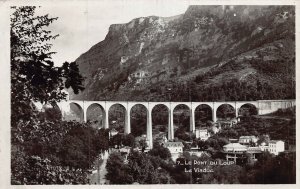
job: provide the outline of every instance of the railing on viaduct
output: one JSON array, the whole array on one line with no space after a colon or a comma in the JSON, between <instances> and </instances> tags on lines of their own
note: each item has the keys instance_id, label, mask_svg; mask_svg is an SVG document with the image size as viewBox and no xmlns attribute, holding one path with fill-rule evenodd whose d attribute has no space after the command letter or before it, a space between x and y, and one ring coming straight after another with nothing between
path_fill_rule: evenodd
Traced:
<instances>
[{"instance_id":1,"label":"railing on viaduct","mask_svg":"<svg viewBox=\"0 0 300 189\"><path fill-rule=\"evenodd\" d=\"M71 111L70 104L74 104L80 108L83 112L83 121L86 122L87 120L87 112L88 108L92 105L97 105L101 108L104 115L104 128L109 128L108 115L109 109L114 105L118 104L123 106L125 109L125 133L127 134L131 133L130 118L130 113L132 108L136 105L140 105L144 106L147 110L147 139L149 143L149 147L152 148L152 111L155 106L159 105L163 105L167 107L169 114L169 118L168 133L168 139L170 140L174 139L174 135L173 114L175 108L179 105L184 105L188 107L190 112L190 131L195 131L195 111L198 106L202 105L206 105L210 107L212 111L212 121L215 122L217 121L217 110L222 104L227 104L233 107L235 111L235 116L238 117L238 113L240 108L245 105L248 104L252 105L256 108L259 115L267 114L275 111L281 108L287 108L295 106L295 100L269 100L247 101L223 102L145 102L123 101L91 101L71 100L63 101L58 104L63 116L67 113Z\"/></svg>"}]
</instances>

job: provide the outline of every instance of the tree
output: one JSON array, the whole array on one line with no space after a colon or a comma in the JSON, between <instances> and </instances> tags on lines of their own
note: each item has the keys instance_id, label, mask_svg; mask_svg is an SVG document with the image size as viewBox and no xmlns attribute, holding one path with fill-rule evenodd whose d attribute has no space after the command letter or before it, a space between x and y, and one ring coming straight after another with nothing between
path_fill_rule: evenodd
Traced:
<instances>
[{"instance_id":1,"label":"tree","mask_svg":"<svg viewBox=\"0 0 300 189\"><path fill-rule=\"evenodd\" d=\"M107 161L106 167L107 171L106 178L113 184L130 184L134 182L134 181L131 174L129 166L124 164L124 160L122 156L118 153L114 152L115 153L110 154L109 158Z\"/></svg>"},{"instance_id":2,"label":"tree","mask_svg":"<svg viewBox=\"0 0 300 189\"><path fill-rule=\"evenodd\" d=\"M203 175L203 178L202 183L205 184L211 184L212 182L222 184L238 184L240 183L239 178L240 180L240 175L243 174L243 169L242 167L238 165L234 165L226 166L219 165L214 167L214 172L211 174L207 174Z\"/></svg>"},{"instance_id":3,"label":"tree","mask_svg":"<svg viewBox=\"0 0 300 189\"><path fill-rule=\"evenodd\" d=\"M97 151L101 151L108 150L109 146L109 129L105 129L101 128L100 131L99 129L96 137L96 140L94 140L94 145L96 146L97 150Z\"/></svg>"},{"instance_id":4,"label":"tree","mask_svg":"<svg viewBox=\"0 0 300 189\"><path fill-rule=\"evenodd\" d=\"M62 77L64 77L66 79L65 82L65 87L67 88L71 87L76 95L77 93L78 95L79 91L84 90L84 87L82 86L83 78L80 74L79 71L78 64L77 66L76 62L70 62L72 63L65 62L61 68L58 70L61 71Z\"/></svg>"},{"instance_id":5,"label":"tree","mask_svg":"<svg viewBox=\"0 0 300 189\"><path fill-rule=\"evenodd\" d=\"M62 116L59 108L57 107L51 107L53 108L46 107L44 110L44 112L39 113L39 116L41 120L46 120L55 122L61 120Z\"/></svg>"},{"instance_id":6,"label":"tree","mask_svg":"<svg viewBox=\"0 0 300 189\"><path fill-rule=\"evenodd\" d=\"M54 21L58 18L50 18L49 15L37 16L35 14L36 7L32 6L24 6L20 7L11 7L14 11L11 16L10 32L11 48L11 120L12 146L15 150L11 153L12 159L12 180L22 184L36 184L44 181L38 181L39 170L28 171L34 174L32 177L27 174L26 170L30 169L28 162L31 161L33 154L38 154L37 159L42 155L44 156L49 155L54 159L56 149L53 145L53 151L47 149L48 144L59 144L66 133L53 126L53 122L46 120L41 120L32 102L38 101L45 103L55 103L63 99L65 99L66 95L63 90L70 87L77 93L85 88L82 85L83 77L80 75L78 67L75 62L70 63L66 63L61 67L55 67L51 57L55 53L50 51L52 46L51 41L55 39L59 35L54 35L46 28ZM42 170L41 166L38 166L39 161L33 161L37 164L31 166L46 172L45 175L52 173L56 174L60 174L58 169L51 170L47 169ZM54 112L45 112L53 119L55 119ZM51 161L50 168L57 161ZM54 125L61 126L61 122ZM18 154L23 154L19 158ZM66 183L70 181L60 181ZM46 150L47 154L42 153ZM23 178L27 178L26 182Z\"/></svg>"},{"instance_id":7,"label":"tree","mask_svg":"<svg viewBox=\"0 0 300 189\"><path fill-rule=\"evenodd\" d=\"M79 73L78 67L75 62L70 63L66 63L61 67L55 67L51 57L54 53L50 51L52 45L50 42L55 39L58 35L53 35L45 28L58 18L50 18L49 15L39 16L35 16L35 11L36 7L32 6L27 6L23 7L13 7L14 11L11 17L11 27L10 31L11 43L11 116L12 133L15 138L20 130L20 126L25 124L19 122L33 122L36 115L32 101L39 101L43 103L60 101L66 97L66 95L63 91L64 88L73 88L74 92L76 93L84 89L82 85L83 78Z\"/></svg>"},{"instance_id":8,"label":"tree","mask_svg":"<svg viewBox=\"0 0 300 189\"><path fill-rule=\"evenodd\" d=\"M79 73L78 67L75 62L70 63L66 63L61 67L55 67L51 57L55 52L50 51L52 45L50 42L55 39L59 35L52 35L51 31L45 30L49 25L59 18L50 18L49 15L39 16L35 16L35 11L36 7L32 6L27 6L23 7L13 7L14 12L11 16L11 27L10 31L11 47L11 92L12 122L26 117L28 110L32 109L30 105L31 101L39 101L43 103L60 101L66 97L66 95L62 89L71 87L74 91L75 94L84 89L82 85L83 78ZM32 117L32 114L26 118Z\"/></svg>"},{"instance_id":9,"label":"tree","mask_svg":"<svg viewBox=\"0 0 300 189\"><path fill-rule=\"evenodd\" d=\"M86 176L85 174L89 174L87 170L100 152L104 150L105 146L98 146L99 143L108 144L108 137L99 139L96 130L87 125L76 122L64 122L60 121L54 122L44 121L33 126L34 130L29 130L24 138L26 139L22 144L12 145L12 183L21 184L53 183L54 184L79 183L83 184L87 183ZM80 173L76 173L71 168L80 168ZM57 178L60 174L62 176L57 179ZM101 139L101 143L97 141ZM107 140L106 143L102 141Z\"/></svg>"},{"instance_id":10,"label":"tree","mask_svg":"<svg viewBox=\"0 0 300 189\"><path fill-rule=\"evenodd\" d=\"M255 163L253 168L248 171L243 177L242 183L260 184L295 184L296 182L296 159L295 157L296 153L292 153L280 154L278 156L274 157L268 152L263 152L261 156L259 157L257 162Z\"/></svg>"},{"instance_id":11,"label":"tree","mask_svg":"<svg viewBox=\"0 0 300 189\"><path fill-rule=\"evenodd\" d=\"M179 139L186 141L190 141L191 139L191 138L186 132L186 128L184 127L180 127L175 131L174 136L177 137Z\"/></svg>"},{"instance_id":12,"label":"tree","mask_svg":"<svg viewBox=\"0 0 300 189\"><path fill-rule=\"evenodd\" d=\"M122 143L122 135L118 133L119 134L114 135L110 140L110 146L115 146L116 144L119 148Z\"/></svg>"},{"instance_id":13,"label":"tree","mask_svg":"<svg viewBox=\"0 0 300 189\"><path fill-rule=\"evenodd\" d=\"M122 141L123 139L123 144L126 146L134 147L135 145L135 139L133 135L131 134L126 134L124 135Z\"/></svg>"},{"instance_id":14,"label":"tree","mask_svg":"<svg viewBox=\"0 0 300 189\"><path fill-rule=\"evenodd\" d=\"M171 153L170 153L169 149L164 147L157 142L154 142L153 147L154 148L149 151L149 154L154 156L158 156L163 159L166 160L170 158L171 157Z\"/></svg>"}]
</instances>

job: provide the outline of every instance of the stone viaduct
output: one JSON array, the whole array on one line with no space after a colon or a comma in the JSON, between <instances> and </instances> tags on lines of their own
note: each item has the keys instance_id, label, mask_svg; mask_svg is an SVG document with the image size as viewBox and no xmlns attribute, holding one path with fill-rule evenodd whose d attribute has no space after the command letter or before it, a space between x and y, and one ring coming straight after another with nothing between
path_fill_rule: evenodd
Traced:
<instances>
[{"instance_id":1,"label":"stone viaduct","mask_svg":"<svg viewBox=\"0 0 300 189\"><path fill-rule=\"evenodd\" d=\"M58 104L64 119L64 115L71 111L70 104L74 104L81 109L83 115L83 119L82 121L87 122L87 112L88 108L92 105L97 105L101 108L104 115L104 128L108 128L109 126L108 114L110 107L117 104L122 105L125 109L125 133L127 134L131 133L130 118L130 113L132 108L136 105L140 105L144 106L147 110L147 139L149 143L149 147L152 148L153 141L152 136L152 111L155 106L159 105L163 105L168 108L169 116L168 135L168 139L170 140L174 139L174 135L173 114L175 108L179 105L185 105L189 108L190 114L190 131L195 131L195 111L198 106L203 105L207 105L211 108L212 112L212 121L215 122L217 121L217 110L221 105L226 104L231 105L235 110L235 114L238 118L238 113L240 108L245 105L248 104L255 106L259 115L267 114L275 111L281 108L286 108L290 107L295 106L295 100L269 100L247 101L225 102L145 102L123 101L92 101L72 100L63 101Z\"/></svg>"}]
</instances>

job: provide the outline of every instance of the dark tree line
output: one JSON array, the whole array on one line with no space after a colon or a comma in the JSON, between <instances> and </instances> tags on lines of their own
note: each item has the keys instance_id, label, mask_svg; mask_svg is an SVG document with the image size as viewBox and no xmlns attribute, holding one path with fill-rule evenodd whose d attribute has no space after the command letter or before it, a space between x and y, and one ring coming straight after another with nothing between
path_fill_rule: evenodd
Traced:
<instances>
[{"instance_id":1,"label":"dark tree line","mask_svg":"<svg viewBox=\"0 0 300 189\"><path fill-rule=\"evenodd\" d=\"M154 148L147 154L132 150L128 155L127 159L119 153L112 153L109 158L106 165L107 171L106 177L110 182L112 184L131 184L135 183L144 184L165 184L176 183L170 176L168 172L161 165L168 165L170 156L171 156L169 150L159 145L154 145Z\"/></svg>"},{"instance_id":2,"label":"dark tree line","mask_svg":"<svg viewBox=\"0 0 300 189\"><path fill-rule=\"evenodd\" d=\"M176 101L180 102L191 101L198 101L202 102L211 101L248 101L261 100L284 99L295 99L295 82L289 82L285 83L285 86L275 85L265 82L259 80L255 83L249 83L245 81L240 81L237 79L231 79L222 83L215 84L209 85L204 84L205 79L200 79L203 77L201 76L195 78L195 80L188 83L184 83L172 82L170 94L166 96L165 89L165 85L158 85L151 95L153 99L156 96L160 96L161 100L166 101ZM198 80L200 80L198 84Z\"/></svg>"},{"instance_id":3,"label":"dark tree line","mask_svg":"<svg viewBox=\"0 0 300 189\"><path fill-rule=\"evenodd\" d=\"M262 156L260 156L257 162L252 166L245 166L245 172L241 175L240 179L241 183L250 184L296 184L296 153L284 153L277 155L279 156L274 157L270 154L264 152Z\"/></svg>"}]
</instances>

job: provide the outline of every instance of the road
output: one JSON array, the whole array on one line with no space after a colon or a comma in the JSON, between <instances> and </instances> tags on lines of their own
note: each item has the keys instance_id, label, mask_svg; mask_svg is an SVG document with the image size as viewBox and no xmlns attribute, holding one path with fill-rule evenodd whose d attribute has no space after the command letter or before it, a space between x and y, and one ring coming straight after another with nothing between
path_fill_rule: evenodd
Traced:
<instances>
[{"instance_id":1,"label":"road","mask_svg":"<svg viewBox=\"0 0 300 189\"><path fill-rule=\"evenodd\" d=\"M93 172L90 176L90 184L104 184L110 182L105 178L106 172L107 174L106 165L109 154L106 150L102 157L103 161L101 164L100 166L99 164L98 170L93 171Z\"/></svg>"},{"instance_id":2,"label":"road","mask_svg":"<svg viewBox=\"0 0 300 189\"><path fill-rule=\"evenodd\" d=\"M107 160L109 155L107 151L106 150L103 156L103 163L101 165L99 171L100 169L100 184L105 184L106 181L109 181L107 180L106 179L105 176L107 172L106 167Z\"/></svg>"}]
</instances>

